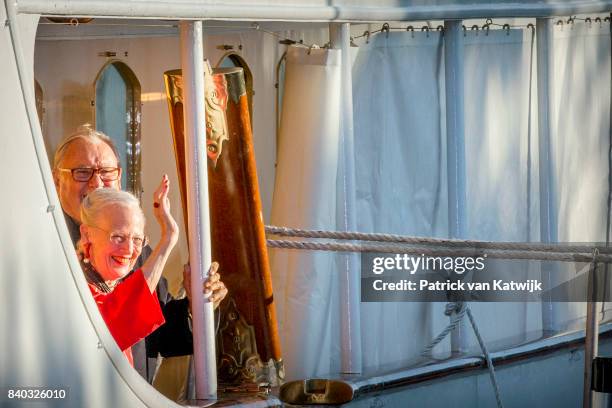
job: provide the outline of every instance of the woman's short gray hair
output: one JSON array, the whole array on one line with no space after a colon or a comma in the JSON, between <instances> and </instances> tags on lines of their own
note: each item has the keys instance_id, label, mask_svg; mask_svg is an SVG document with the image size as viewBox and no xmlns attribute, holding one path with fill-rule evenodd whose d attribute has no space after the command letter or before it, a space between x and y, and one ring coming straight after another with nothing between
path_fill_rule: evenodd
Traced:
<instances>
[{"instance_id":1,"label":"woman's short gray hair","mask_svg":"<svg viewBox=\"0 0 612 408\"><path fill-rule=\"evenodd\" d=\"M94 143L106 143L112 150L117 160L118 166L120 162L118 151L111 138L102 132L94 129L91 124L85 123L77 128L75 132L64 139L57 148L54 155L53 169L57 169L61 162L68 146L77 139L81 139L93 142Z\"/></svg>"},{"instance_id":2,"label":"woman's short gray hair","mask_svg":"<svg viewBox=\"0 0 612 408\"><path fill-rule=\"evenodd\" d=\"M84 225L95 226L95 222L104 209L109 206L115 205L119 205L132 208L142 219L144 224L145 219L144 214L140 206L138 199L132 194L128 192L114 189L115 188L99 188L88 194L82 202L80 212L81 220Z\"/></svg>"}]
</instances>

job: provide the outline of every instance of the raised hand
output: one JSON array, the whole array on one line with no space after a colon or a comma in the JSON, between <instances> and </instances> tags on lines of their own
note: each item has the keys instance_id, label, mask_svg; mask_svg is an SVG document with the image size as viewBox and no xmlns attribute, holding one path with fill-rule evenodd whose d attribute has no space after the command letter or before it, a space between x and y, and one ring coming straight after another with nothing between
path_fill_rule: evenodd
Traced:
<instances>
[{"instance_id":1,"label":"raised hand","mask_svg":"<svg viewBox=\"0 0 612 408\"><path fill-rule=\"evenodd\" d=\"M168 177L165 173L158 187L153 194L153 212L161 228L161 240L173 246L178 240L179 230L178 225L172 216L170 210L170 202L168 196L170 184Z\"/></svg>"},{"instance_id":2,"label":"raised hand","mask_svg":"<svg viewBox=\"0 0 612 408\"><path fill-rule=\"evenodd\" d=\"M220 305L221 301L225 298L228 293L228 290L224 283L220 280L220 275L218 272L219 264L213 261L209 269L209 274L207 279L203 285L203 294L211 300L215 309ZM190 289L191 272L189 264L185 264L183 274L183 283L188 298L191 298L191 287Z\"/></svg>"},{"instance_id":3,"label":"raised hand","mask_svg":"<svg viewBox=\"0 0 612 408\"><path fill-rule=\"evenodd\" d=\"M153 195L153 213L159 224L161 229L161 238L154 248L151 254L145 262L142 268L144 276L152 293L155 289L160 278L170 253L178 241L179 230L178 225L172 216L170 210L170 202L168 198L169 186L168 176L164 174L160 183Z\"/></svg>"}]
</instances>

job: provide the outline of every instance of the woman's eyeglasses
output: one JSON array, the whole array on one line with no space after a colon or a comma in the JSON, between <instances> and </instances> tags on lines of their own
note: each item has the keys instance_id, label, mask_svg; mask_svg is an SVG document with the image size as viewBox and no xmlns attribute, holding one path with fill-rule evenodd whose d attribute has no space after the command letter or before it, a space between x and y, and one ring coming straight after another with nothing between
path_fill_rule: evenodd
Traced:
<instances>
[{"instance_id":1,"label":"woman's eyeglasses","mask_svg":"<svg viewBox=\"0 0 612 408\"><path fill-rule=\"evenodd\" d=\"M59 171L67 172L71 172L72 177L75 181L82 182L87 182L97 173L102 181L107 182L114 181L118 179L120 173L120 169L116 167L103 167L99 168L75 168L71 169L63 168L58 168Z\"/></svg>"},{"instance_id":2,"label":"woman's eyeglasses","mask_svg":"<svg viewBox=\"0 0 612 408\"><path fill-rule=\"evenodd\" d=\"M131 238L132 244L133 242L134 247L141 249L147 244L148 240L146 236L137 235L131 234L124 234L117 232L113 232L107 231L99 227L90 225L90 227L95 228L107 233L109 237L110 242L116 245L121 245L128 241L127 240Z\"/></svg>"}]
</instances>

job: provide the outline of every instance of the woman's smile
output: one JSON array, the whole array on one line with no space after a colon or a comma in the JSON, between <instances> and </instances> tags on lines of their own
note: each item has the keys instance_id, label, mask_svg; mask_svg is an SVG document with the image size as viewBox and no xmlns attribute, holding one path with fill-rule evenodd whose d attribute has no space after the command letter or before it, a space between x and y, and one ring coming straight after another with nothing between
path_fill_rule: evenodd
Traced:
<instances>
[{"instance_id":1,"label":"woman's smile","mask_svg":"<svg viewBox=\"0 0 612 408\"><path fill-rule=\"evenodd\" d=\"M132 258L130 257L116 256L112 256L110 257L118 263L118 264L123 266L130 265L132 260Z\"/></svg>"},{"instance_id":2,"label":"woman's smile","mask_svg":"<svg viewBox=\"0 0 612 408\"><path fill-rule=\"evenodd\" d=\"M144 220L131 207L117 204L111 206L103 218L96 220L95 225L87 226L90 248L89 254L92 265L105 281L116 280L125 276L132 270L142 249L144 233Z\"/></svg>"}]
</instances>

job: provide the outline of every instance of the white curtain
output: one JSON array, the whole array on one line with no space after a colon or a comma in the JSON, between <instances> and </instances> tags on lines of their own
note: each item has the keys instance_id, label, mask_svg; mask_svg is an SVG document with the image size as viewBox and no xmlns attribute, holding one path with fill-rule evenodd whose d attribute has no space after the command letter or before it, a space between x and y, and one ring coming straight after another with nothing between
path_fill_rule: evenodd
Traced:
<instances>
[{"instance_id":1,"label":"white curtain","mask_svg":"<svg viewBox=\"0 0 612 408\"><path fill-rule=\"evenodd\" d=\"M443 89L442 42L438 32L428 36L424 34L390 33L388 37L384 34L373 37L368 44L362 44L353 69L353 83L356 179L357 189L357 225L359 231L445 237L447 230L447 205L445 159L445 143L442 131L444 124L441 112ZM423 303L362 303L362 335L363 367L371 369L405 365L408 359L417 356L435 332L443 328L443 304Z\"/></svg>"},{"instance_id":2,"label":"white curtain","mask_svg":"<svg viewBox=\"0 0 612 408\"><path fill-rule=\"evenodd\" d=\"M438 32L393 32L373 35L368 43L362 42L353 69L353 92L358 231L448 237L443 41ZM536 51L532 29L514 30L467 31L465 39L465 140L467 215L467 238L497 241L539 241L539 214ZM573 27L555 28L555 57L553 159L552 181L556 192L560 241L596 241L605 239L610 95L610 39L607 25L589 27L576 23ZM332 67L297 66L287 67L282 128L272 216L273 224L328 229L337 224L333 218L336 146L331 146L336 137L326 132L336 125L337 116L330 101L340 85L326 81L332 76ZM330 253L302 253L274 250L273 269L276 301L281 321L281 334L289 379L312 377L338 371L338 306L334 300L338 283ZM448 323L443 303L361 303L363 365L365 369L390 369L405 366L419 358L419 353ZM493 349L506 347L541 335L541 304L537 303L471 303L471 307L483 336ZM555 304L558 329L584 314L583 304ZM497 269L516 278L532 266L517 261L496 264ZM447 356L450 346L448 338L435 349L434 355ZM467 345L477 353L477 342L468 326ZM321 80L322 71L330 75ZM294 74L302 72L300 81Z\"/></svg>"},{"instance_id":3,"label":"white curtain","mask_svg":"<svg viewBox=\"0 0 612 408\"><path fill-rule=\"evenodd\" d=\"M336 183L338 155L340 94L340 50L331 50L290 47L287 54L285 73L285 82L278 151L278 161L271 217L272 224L299 228L324 229L336 228ZM305 378L317 373L331 372L330 360L338 358L336 334L332 333L337 326L336 304L337 278L334 266L334 255L329 253L279 250L271 250L271 267L287 379Z\"/></svg>"},{"instance_id":4,"label":"white curtain","mask_svg":"<svg viewBox=\"0 0 612 408\"><path fill-rule=\"evenodd\" d=\"M481 32L470 31L465 38L465 110L467 225L468 238L477 240L526 242L539 239L539 210L529 207L539 202L537 192L537 153L537 109L531 110L530 101L537 101L536 87L531 68L535 76L535 39L531 30L493 30ZM541 307L539 303L504 302L490 303L471 302L470 306L483 336L490 345L503 347L540 336L541 327ZM539 274L538 264L533 262L488 260L483 274L495 272L497 278L524 280ZM466 333L474 350L478 347L472 328L468 326Z\"/></svg>"},{"instance_id":5,"label":"white curtain","mask_svg":"<svg viewBox=\"0 0 612 408\"><path fill-rule=\"evenodd\" d=\"M554 26L554 69L551 155L555 193L554 207L556 211L558 237L559 241L576 242L605 242L606 229L608 182L608 157L610 137L610 88L611 84L610 47L610 25L606 24L577 22L570 25ZM585 303L555 303L553 322L557 329L584 328ZM559 267L559 272L565 271L565 278L572 278L581 267L577 265L566 264Z\"/></svg>"},{"instance_id":6,"label":"white curtain","mask_svg":"<svg viewBox=\"0 0 612 408\"><path fill-rule=\"evenodd\" d=\"M356 159L363 163L358 170L359 230L425 236L448 237L444 73L442 57L442 39L438 33L390 33L376 36L369 44L362 45L354 70ZM529 106L531 42L522 31L492 31L487 34L468 32L465 38L465 121L467 197L467 239L523 241L528 240L529 222L527 216L527 163L529 136ZM449 321L442 312L444 304L412 303L368 303L362 305L364 366L374 368L405 365L414 358ZM519 303L474 304L472 308L484 336L490 341L499 341L533 329L529 324L534 322L537 330L539 323L538 309ZM449 338L434 350L440 356L449 351ZM475 349L476 341L468 328L468 345ZM515 273L519 265L506 266L507 273ZM508 217L516 221L509 224Z\"/></svg>"}]
</instances>

